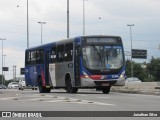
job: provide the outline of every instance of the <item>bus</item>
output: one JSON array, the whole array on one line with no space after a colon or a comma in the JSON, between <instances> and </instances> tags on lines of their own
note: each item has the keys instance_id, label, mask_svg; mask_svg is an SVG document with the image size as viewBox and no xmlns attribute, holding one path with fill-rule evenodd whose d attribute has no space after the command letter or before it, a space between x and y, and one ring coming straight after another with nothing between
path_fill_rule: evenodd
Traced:
<instances>
[{"instance_id":1,"label":"bus","mask_svg":"<svg viewBox=\"0 0 160 120\"><path fill-rule=\"evenodd\" d=\"M111 86L116 85L125 85L125 61L123 43L121 37L117 36L93 35L88 36L79 36L74 38L70 38L42 45L35 47L29 48L25 50L25 76L26 84L32 86L38 87L40 93L49 93L53 89L63 88L69 93L77 93L78 89L89 88L94 88L101 91L105 94L109 94Z\"/></svg>"}]
</instances>

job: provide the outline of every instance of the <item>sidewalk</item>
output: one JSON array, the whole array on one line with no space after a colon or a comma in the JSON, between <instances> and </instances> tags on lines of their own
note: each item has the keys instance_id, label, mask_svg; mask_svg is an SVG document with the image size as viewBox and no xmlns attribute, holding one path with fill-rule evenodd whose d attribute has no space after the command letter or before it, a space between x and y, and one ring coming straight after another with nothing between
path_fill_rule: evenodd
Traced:
<instances>
[{"instance_id":1,"label":"sidewalk","mask_svg":"<svg viewBox=\"0 0 160 120\"><path fill-rule=\"evenodd\" d=\"M158 82L142 82L140 83L126 83L125 86L113 86L111 89L112 92L117 92L126 93L143 94L156 95L160 95L160 83Z\"/></svg>"}]
</instances>

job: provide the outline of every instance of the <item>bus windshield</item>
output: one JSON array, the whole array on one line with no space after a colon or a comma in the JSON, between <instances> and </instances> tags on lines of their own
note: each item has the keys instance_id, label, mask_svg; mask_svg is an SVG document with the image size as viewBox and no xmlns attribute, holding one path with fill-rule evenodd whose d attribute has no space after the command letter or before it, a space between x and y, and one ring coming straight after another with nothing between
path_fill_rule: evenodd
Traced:
<instances>
[{"instance_id":1,"label":"bus windshield","mask_svg":"<svg viewBox=\"0 0 160 120\"><path fill-rule=\"evenodd\" d=\"M82 56L83 54L82 60L83 58L83 63L84 67L85 67L92 70L103 70L118 69L123 66L124 61L123 58L123 51L122 46L112 45L102 45L100 46L92 45L90 46L83 46L82 51Z\"/></svg>"}]
</instances>

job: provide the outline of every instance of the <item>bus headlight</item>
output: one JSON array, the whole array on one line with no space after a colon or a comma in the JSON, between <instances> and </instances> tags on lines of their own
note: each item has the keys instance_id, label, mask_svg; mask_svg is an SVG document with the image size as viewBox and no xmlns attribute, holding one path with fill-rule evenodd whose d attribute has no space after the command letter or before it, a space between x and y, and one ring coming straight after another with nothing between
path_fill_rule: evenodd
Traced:
<instances>
[{"instance_id":1,"label":"bus headlight","mask_svg":"<svg viewBox=\"0 0 160 120\"><path fill-rule=\"evenodd\" d=\"M120 76L120 79L124 79L125 77L125 72L124 70Z\"/></svg>"},{"instance_id":2,"label":"bus headlight","mask_svg":"<svg viewBox=\"0 0 160 120\"><path fill-rule=\"evenodd\" d=\"M85 78L89 78L88 74L86 72L82 71L84 79Z\"/></svg>"}]
</instances>

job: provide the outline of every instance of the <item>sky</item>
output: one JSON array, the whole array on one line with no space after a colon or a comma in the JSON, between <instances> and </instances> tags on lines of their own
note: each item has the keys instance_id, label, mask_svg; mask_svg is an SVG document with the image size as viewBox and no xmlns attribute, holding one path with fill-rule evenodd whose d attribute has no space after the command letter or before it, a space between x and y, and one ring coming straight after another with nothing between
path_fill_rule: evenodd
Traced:
<instances>
[{"instance_id":1,"label":"sky","mask_svg":"<svg viewBox=\"0 0 160 120\"><path fill-rule=\"evenodd\" d=\"M140 60L134 59L134 61L143 62L149 62L152 56L156 57L160 57L160 5L160 0L85 0L85 35L112 35L121 36L124 44L124 49L126 52L126 59L129 58L129 54L131 47L130 30L127 24L135 24L132 28L133 49L143 49L147 50L148 54L147 59ZM20 76L20 68L24 68L24 52L27 47L27 0L0 0L0 38L4 38L7 39L3 41L3 48L4 46L3 54L6 55L5 60L5 66L9 67L9 71L5 73L6 79L13 79L13 66L16 65L17 67L17 77ZM41 44L41 26L37 22L47 22L43 26L43 44L63 39L67 37L67 0L28 0L29 4L28 7L29 11L29 47L37 46ZM83 34L83 0L70 0L70 7L69 11L70 15L70 37L75 37ZM2 66L2 43L0 40L0 66ZM0 72L1 75L1 69Z\"/></svg>"}]
</instances>

